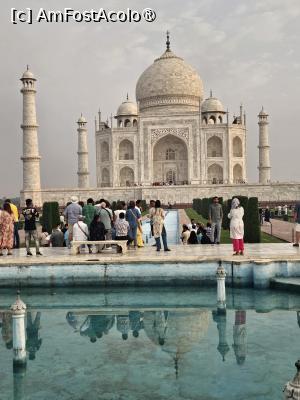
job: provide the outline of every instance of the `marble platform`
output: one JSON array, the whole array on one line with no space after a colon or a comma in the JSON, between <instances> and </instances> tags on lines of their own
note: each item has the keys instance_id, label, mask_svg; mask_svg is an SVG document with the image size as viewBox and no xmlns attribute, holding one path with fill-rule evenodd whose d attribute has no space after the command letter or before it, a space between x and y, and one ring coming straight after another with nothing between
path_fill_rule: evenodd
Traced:
<instances>
[{"instance_id":1,"label":"marble platform","mask_svg":"<svg viewBox=\"0 0 300 400\"><path fill-rule=\"evenodd\" d=\"M13 256L6 256L0 257L0 266L15 265L33 265L86 264L99 264L112 263L123 264L132 263L136 264L145 263L172 263L177 262L184 263L195 262L216 261L235 262L242 263L246 262L279 261L300 261L300 248L294 248L290 243L274 243L270 244L246 244L245 256L233 256L232 246L227 244L215 245L172 245L170 252L161 251L157 252L155 247L147 245L143 248L128 251L125 255L118 254L113 250L105 251L99 254L90 254L86 251L79 255L74 256L70 254L70 250L66 248L57 248L45 247L40 249L43 255L38 257L34 255L31 257L26 256L26 251L24 248L17 250L13 250ZM34 250L32 249L33 254L35 254Z\"/></svg>"},{"instance_id":2,"label":"marble platform","mask_svg":"<svg viewBox=\"0 0 300 400\"><path fill-rule=\"evenodd\" d=\"M150 245L138 250L131 250L125 255L120 255L108 250L100 254L90 254L86 252L77 256L71 255L69 250L65 248L56 249L50 248L42 248L43 256L26 257L24 249L14 251L14 256L3 256L0 260L0 287L84 287L143 286L211 286L216 284L216 270L221 262L226 271L226 284L235 287L254 287L260 289L268 288L272 279L283 277L287 278L300 277L300 250L289 244L247 244L245 256L233 256L231 245L192 245L188 246L178 245L173 245L170 252L156 252L155 248Z\"/></svg>"}]
</instances>

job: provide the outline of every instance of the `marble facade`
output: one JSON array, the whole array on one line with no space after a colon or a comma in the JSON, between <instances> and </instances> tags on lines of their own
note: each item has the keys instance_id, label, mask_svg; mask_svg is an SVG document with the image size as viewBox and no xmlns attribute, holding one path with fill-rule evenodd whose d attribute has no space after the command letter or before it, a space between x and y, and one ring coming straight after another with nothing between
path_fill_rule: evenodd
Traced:
<instances>
[{"instance_id":1,"label":"marble facade","mask_svg":"<svg viewBox=\"0 0 300 400\"><path fill-rule=\"evenodd\" d=\"M263 109L259 114L259 184L248 184L246 170L246 116L241 105L238 115L230 119L221 102L211 92L209 97L205 99L202 81L196 70L171 51L169 37L167 37L167 50L159 57L141 75L136 84L136 102L126 99L119 107L115 116L116 123L102 120L100 111L95 123L96 175L96 188L90 187L89 176L86 119L82 116L78 120L78 188L41 189L40 180L40 165L35 104L35 78L28 69L22 76L23 110L23 188L21 192L21 203L30 196L38 207L45 201L58 201L60 205L64 205L72 195L78 195L80 199L85 200L89 197L98 198L103 197L109 200L151 199L158 198L165 204L191 203L193 198L210 197L214 195L230 198L234 195L257 196L260 201L297 201L300 197L300 184L288 183L271 183L270 151L268 127L268 115Z\"/></svg>"}]
</instances>

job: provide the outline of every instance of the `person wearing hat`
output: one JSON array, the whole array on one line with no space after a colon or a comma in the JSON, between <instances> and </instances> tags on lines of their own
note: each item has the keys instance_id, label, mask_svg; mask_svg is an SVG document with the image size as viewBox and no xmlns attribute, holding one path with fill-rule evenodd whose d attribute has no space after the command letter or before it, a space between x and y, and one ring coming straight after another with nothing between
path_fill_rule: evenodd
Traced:
<instances>
[{"instance_id":1,"label":"person wearing hat","mask_svg":"<svg viewBox=\"0 0 300 400\"><path fill-rule=\"evenodd\" d=\"M82 208L78 203L78 199L75 195L71 197L71 202L66 208L64 212L64 215L67 221L68 226L69 238L69 244L73 239L73 227L78 221L78 217L83 214L82 213Z\"/></svg>"}]
</instances>

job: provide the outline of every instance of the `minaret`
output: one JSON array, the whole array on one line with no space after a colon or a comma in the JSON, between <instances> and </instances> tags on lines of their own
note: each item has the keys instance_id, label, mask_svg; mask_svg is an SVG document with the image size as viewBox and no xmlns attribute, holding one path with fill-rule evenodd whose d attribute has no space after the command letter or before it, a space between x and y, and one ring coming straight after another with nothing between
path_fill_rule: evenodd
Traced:
<instances>
[{"instance_id":1,"label":"minaret","mask_svg":"<svg viewBox=\"0 0 300 400\"><path fill-rule=\"evenodd\" d=\"M41 196L40 169L40 160L38 144L38 126L36 118L36 106L35 97L36 93L35 84L36 80L27 65L27 69L24 73L21 79L23 85L21 92L23 95L23 121L21 128L23 131L23 156L20 158L23 162L23 177L22 202L24 202L25 198L32 198L34 205L42 206Z\"/></svg>"},{"instance_id":2,"label":"minaret","mask_svg":"<svg viewBox=\"0 0 300 400\"><path fill-rule=\"evenodd\" d=\"M78 188L89 188L89 175L88 158L88 154L87 135L86 120L82 115L78 120L77 125L78 123L78 130L77 128L78 134L78 173L77 171L78 179Z\"/></svg>"},{"instance_id":3,"label":"minaret","mask_svg":"<svg viewBox=\"0 0 300 400\"><path fill-rule=\"evenodd\" d=\"M26 339L25 322L26 306L24 302L20 299L20 292L18 291L16 302L11 306L12 318L13 342L13 374L14 396L14 400L22 400L23 396L24 388L24 381L26 373L27 356L26 349Z\"/></svg>"},{"instance_id":4,"label":"minaret","mask_svg":"<svg viewBox=\"0 0 300 400\"><path fill-rule=\"evenodd\" d=\"M259 129L259 167L258 165L259 173L259 184L269 184L271 179L270 174L271 167L270 164L270 149L269 142L268 123L269 125L268 118L268 114L264 111L263 107L258 116L259 122L258 121Z\"/></svg>"},{"instance_id":5,"label":"minaret","mask_svg":"<svg viewBox=\"0 0 300 400\"><path fill-rule=\"evenodd\" d=\"M228 352L229 352L230 348L227 342L226 327L226 314L222 312L220 314L220 310L219 309L217 310L213 310L212 313L213 319L217 324L217 328L219 337L219 341L217 349L221 355L222 356L222 360L225 361L225 357Z\"/></svg>"}]
</instances>

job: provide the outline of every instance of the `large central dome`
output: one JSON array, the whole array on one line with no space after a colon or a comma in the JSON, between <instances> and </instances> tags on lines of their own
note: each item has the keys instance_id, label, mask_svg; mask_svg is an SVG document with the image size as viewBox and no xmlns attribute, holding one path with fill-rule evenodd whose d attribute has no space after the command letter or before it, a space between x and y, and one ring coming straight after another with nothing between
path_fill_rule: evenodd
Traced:
<instances>
[{"instance_id":1,"label":"large central dome","mask_svg":"<svg viewBox=\"0 0 300 400\"><path fill-rule=\"evenodd\" d=\"M144 71L138 80L136 87L136 99L139 103L140 112L147 109L167 107L184 108L185 110L196 111L199 109L199 104L203 98L203 85L201 79L196 70L189 65L181 58L177 56L171 51L167 41L167 49L162 56L156 59L153 64Z\"/></svg>"}]
</instances>

